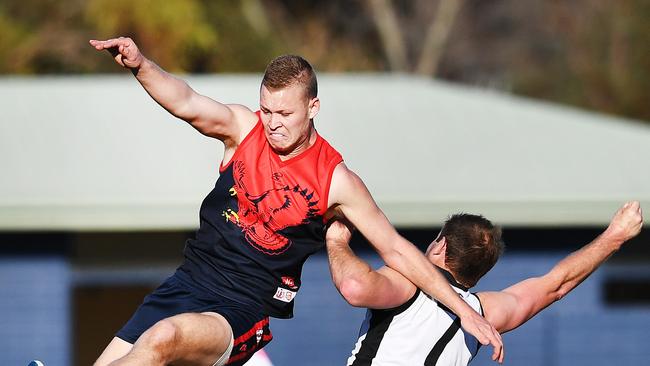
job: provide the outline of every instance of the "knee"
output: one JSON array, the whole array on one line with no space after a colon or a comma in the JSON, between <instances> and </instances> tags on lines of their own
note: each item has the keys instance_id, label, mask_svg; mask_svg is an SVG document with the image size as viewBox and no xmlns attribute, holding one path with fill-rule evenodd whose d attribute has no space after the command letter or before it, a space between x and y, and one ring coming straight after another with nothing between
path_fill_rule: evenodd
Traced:
<instances>
[{"instance_id":1,"label":"knee","mask_svg":"<svg viewBox=\"0 0 650 366\"><path fill-rule=\"evenodd\" d=\"M142 335L142 342L147 348L164 361L173 358L174 350L181 336L181 331L179 326L173 321L169 319L164 319L159 321Z\"/></svg>"}]
</instances>

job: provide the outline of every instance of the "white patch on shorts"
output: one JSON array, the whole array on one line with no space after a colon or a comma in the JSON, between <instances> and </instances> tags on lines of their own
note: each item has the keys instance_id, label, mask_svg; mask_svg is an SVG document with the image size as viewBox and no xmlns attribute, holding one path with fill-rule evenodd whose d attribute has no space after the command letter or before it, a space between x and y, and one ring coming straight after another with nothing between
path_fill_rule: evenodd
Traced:
<instances>
[{"instance_id":1,"label":"white patch on shorts","mask_svg":"<svg viewBox=\"0 0 650 366\"><path fill-rule=\"evenodd\" d=\"M293 291L279 287L278 287L275 294L273 298L284 302L289 303L294 299L297 293Z\"/></svg>"}]
</instances>

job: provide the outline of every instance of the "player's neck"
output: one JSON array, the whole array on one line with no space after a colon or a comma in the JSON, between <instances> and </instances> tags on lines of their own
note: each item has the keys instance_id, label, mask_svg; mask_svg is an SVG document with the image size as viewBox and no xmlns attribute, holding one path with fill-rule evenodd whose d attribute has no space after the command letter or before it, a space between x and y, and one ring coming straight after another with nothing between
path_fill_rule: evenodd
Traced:
<instances>
[{"instance_id":1,"label":"player's neck","mask_svg":"<svg viewBox=\"0 0 650 366\"><path fill-rule=\"evenodd\" d=\"M286 154L278 154L281 161L286 161L295 157L299 155L307 150L314 145L317 139L317 134L312 122L310 124L309 131L304 139L298 143L294 149L290 152Z\"/></svg>"}]
</instances>

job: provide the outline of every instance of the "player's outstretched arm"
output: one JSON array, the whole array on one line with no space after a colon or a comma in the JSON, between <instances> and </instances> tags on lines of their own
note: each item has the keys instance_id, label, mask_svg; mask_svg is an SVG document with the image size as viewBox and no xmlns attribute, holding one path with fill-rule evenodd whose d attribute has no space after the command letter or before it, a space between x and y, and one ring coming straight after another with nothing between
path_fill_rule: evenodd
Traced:
<instances>
[{"instance_id":1,"label":"player's outstretched arm","mask_svg":"<svg viewBox=\"0 0 650 366\"><path fill-rule=\"evenodd\" d=\"M373 246L388 266L401 273L419 288L445 305L460 317L463 328L474 336L484 345L490 344L494 346L493 359L502 361L503 357L503 345L500 335L490 324L459 297L439 271L427 260L421 251L408 241L399 235L382 212L377 206L361 179L343 164L339 164L333 174L328 202L328 207L336 207L365 237Z\"/></svg>"},{"instance_id":2,"label":"player's outstretched arm","mask_svg":"<svg viewBox=\"0 0 650 366\"><path fill-rule=\"evenodd\" d=\"M347 302L356 307L364 307L376 309L385 309L400 306L409 300L414 294L416 289L414 285L399 273L387 267L383 267L376 271L367 263L355 255L349 245L352 231L348 223L344 223L344 218L330 222L326 235L326 246L328 254L331 276L336 287Z\"/></svg>"},{"instance_id":3,"label":"player's outstretched arm","mask_svg":"<svg viewBox=\"0 0 650 366\"><path fill-rule=\"evenodd\" d=\"M622 246L623 243L637 235L640 231L643 223L642 211L638 202L628 202L617 211L606 230L589 244L568 256L553 267L550 272L540 277L527 279L499 292L483 292L478 294L484 308L486 318L502 333L516 328L553 303L561 299L576 287Z\"/></svg>"},{"instance_id":4,"label":"player's outstretched arm","mask_svg":"<svg viewBox=\"0 0 650 366\"><path fill-rule=\"evenodd\" d=\"M202 134L219 139L228 145L238 144L243 134L248 132L257 119L253 112L244 106L236 105L225 105L211 99L196 92L184 81L164 71L153 62L149 60L142 54L133 40L125 37L106 40L90 40L89 43L97 50L107 50L118 64L131 70L135 77L154 100L173 115L188 122Z\"/></svg>"}]
</instances>

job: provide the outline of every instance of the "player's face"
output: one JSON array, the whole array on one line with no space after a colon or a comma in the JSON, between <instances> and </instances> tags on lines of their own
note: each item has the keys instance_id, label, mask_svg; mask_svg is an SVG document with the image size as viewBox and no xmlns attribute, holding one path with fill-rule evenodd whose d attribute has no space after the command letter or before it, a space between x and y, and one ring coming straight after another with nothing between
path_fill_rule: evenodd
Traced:
<instances>
[{"instance_id":1,"label":"player's face","mask_svg":"<svg viewBox=\"0 0 650 366\"><path fill-rule=\"evenodd\" d=\"M261 116L267 140L276 153L287 156L295 156L309 147L311 131L312 126L310 121L319 112L319 98L307 98L305 89L302 85L295 83L281 89L272 89L262 85L260 93L260 104Z\"/></svg>"}]
</instances>

